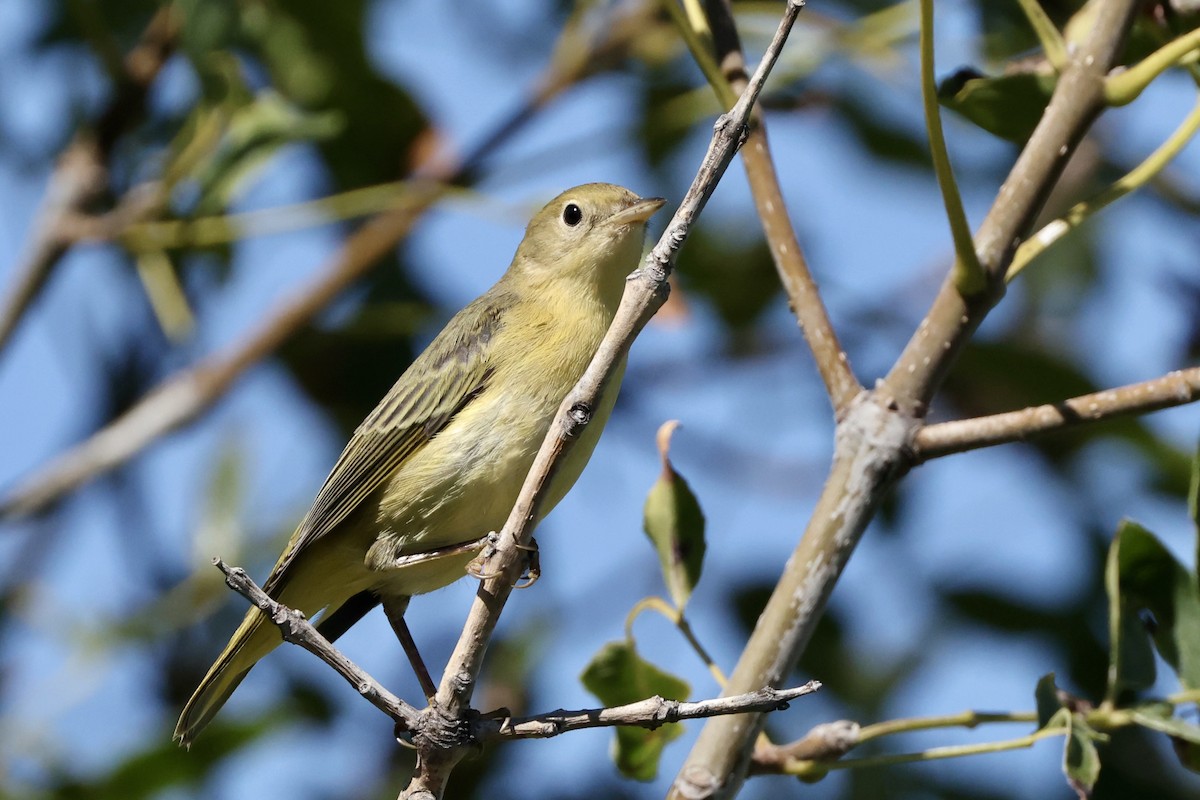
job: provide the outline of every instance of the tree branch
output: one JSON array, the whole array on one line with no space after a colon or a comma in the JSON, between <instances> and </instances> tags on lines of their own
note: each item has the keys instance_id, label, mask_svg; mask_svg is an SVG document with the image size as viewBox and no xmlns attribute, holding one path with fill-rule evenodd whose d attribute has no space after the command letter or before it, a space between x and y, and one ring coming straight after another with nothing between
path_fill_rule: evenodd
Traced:
<instances>
[{"instance_id":1,"label":"tree branch","mask_svg":"<svg viewBox=\"0 0 1200 800\"><path fill-rule=\"evenodd\" d=\"M529 738L547 738L571 731L599 727L632 726L654 729L663 724L729 714L762 713L787 709L789 701L815 692L822 687L819 681L810 681L802 686L781 690L766 688L740 695L692 702L670 700L657 696L622 706L572 711L559 710L517 719L499 720L495 728L484 732L480 738L518 739Z\"/></svg>"},{"instance_id":2,"label":"tree branch","mask_svg":"<svg viewBox=\"0 0 1200 800\"><path fill-rule=\"evenodd\" d=\"M988 276L988 290L965 301L948 274L930 310L886 379L852 401L837 427L831 471L803 535L777 583L725 688L732 693L781 683L801 657L841 573L883 498L911 465L910 444L929 403L961 347L1004 292L1004 273L1018 243L1028 230L1074 148L1103 107L1104 79L1123 43L1137 0L1102 0L1088 39L1073 49L1043 117L1016 162L975 238L977 255ZM668 794L673 800L733 797L742 785L762 716L744 715L708 720Z\"/></svg>"},{"instance_id":3,"label":"tree branch","mask_svg":"<svg viewBox=\"0 0 1200 800\"><path fill-rule=\"evenodd\" d=\"M563 454L574 444L582 427L587 424L601 390L627 353L634 338L667 297L667 281L680 246L744 138L750 112L800 10L800 2L789 2L773 39L741 98L732 110L718 118L710 145L696 176L670 223L640 269L630 275L617 314L589 367L561 405L498 540L486 573L490 576L480 586L457 644L448 662L435 702L441 717L451 728L465 718L486 647L522 566L522 547L528 543L544 490ZM415 774L400 798L442 797L449 774L464 754L462 747L437 747L440 737L415 737L419 755Z\"/></svg>"},{"instance_id":4,"label":"tree branch","mask_svg":"<svg viewBox=\"0 0 1200 800\"><path fill-rule=\"evenodd\" d=\"M463 737L462 745L475 745L494 740L548 738L572 731L601 727L632 726L654 729L664 724L719 715L784 710L792 700L816 692L822 685L816 681L810 681L802 686L781 690L768 687L742 695L691 702L672 700L657 696L621 706L568 711L563 709L517 718L498 712L482 716L473 713L457 730ZM402 730L421 735L430 716L395 696L330 643L303 614L273 599L239 567L231 567L217 557L212 563L225 575L227 585L264 613L279 629L284 641L300 646L330 666L373 705L394 721Z\"/></svg>"},{"instance_id":5,"label":"tree branch","mask_svg":"<svg viewBox=\"0 0 1200 800\"><path fill-rule=\"evenodd\" d=\"M1025 439L1031 436L1125 415L1138 414L1194 402L1200 398L1200 366L1172 372L1155 379L1106 390L1050 404L976 418L929 425L918 431L913 440L914 456L917 463L954 453Z\"/></svg>"},{"instance_id":6,"label":"tree branch","mask_svg":"<svg viewBox=\"0 0 1200 800\"><path fill-rule=\"evenodd\" d=\"M416 196L409 206L374 217L352 234L334 257L311 283L279 304L261 324L241 341L168 378L131 408L84 441L64 452L8 493L0 502L0 519L12 519L40 512L64 495L96 477L123 464L155 440L197 418L223 396L242 373L273 352L353 282L365 274L407 232L422 210L436 198L436 189Z\"/></svg>"},{"instance_id":7,"label":"tree branch","mask_svg":"<svg viewBox=\"0 0 1200 800\"><path fill-rule=\"evenodd\" d=\"M23 316L39 293L53 269L72 244L70 232L73 220L101 198L108 187L107 165L113 148L120 135L140 119L146 92L173 50L179 23L171 7L165 6L154 14L138 42L121 62L113 98L91 131L78 133L60 156L51 178L22 262L14 268L15 279L0 304L0 352L6 347Z\"/></svg>"},{"instance_id":8,"label":"tree branch","mask_svg":"<svg viewBox=\"0 0 1200 800\"><path fill-rule=\"evenodd\" d=\"M741 152L743 165L776 269L798 323L812 353L836 415L840 416L851 401L863 388L853 373L847 354L841 345L791 222L769 146L765 121L757 108L752 116L746 143ZM748 79L739 36L727 0L708 0L705 5L712 29L713 42L724 78L735 93L743 93ZM707 54L702 55L695 49L698 43L687 41L698 61L702 62ZM714 88L719 98L724 98L728 90L714 82Z\"/></svg>"},{"instance_id":9,"label":"tree branch","mask_svg":"<svg viewBox=\"0 0 1200 800\"><path fill-rule=\"evenodd\" d=\"M893 398L918 417L923 416L929 402L961 348L1004 292L1004 275L1018 245L1029 232L1037 214L1078 143L1103 108L1106 75L1122 46L1135 4L1132 0L1109 0L1098 8L1090 38L1074 51L1057 84L1045 112L1000 189L974 240L978 257L989 278L989 290L966 301L948 276L928 314L885 379Z\"/></svg>"},{"instance_id":10,"label":"tree branch","mask_svg":"<svg viewBox=\"0 0 1200 800\"><path fill-rule=\"evenodd\" d=\"M343 654L321 634L303 614L276 601L268 595L239 567L231 567L219 558L214 558L213 563L226 577L226 584L248 600L265 614L279 629L284 641L297 645L315 655L341 675L356 691L406 730L415 730L421 725L421 712L394 695Z\"/></svg>"}]
</instances>

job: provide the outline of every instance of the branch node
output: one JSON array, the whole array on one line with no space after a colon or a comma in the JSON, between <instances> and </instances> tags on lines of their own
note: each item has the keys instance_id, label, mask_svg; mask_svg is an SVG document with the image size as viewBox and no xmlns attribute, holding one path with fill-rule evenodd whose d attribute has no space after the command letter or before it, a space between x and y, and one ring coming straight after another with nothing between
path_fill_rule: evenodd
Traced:
<instances>
[{"instance_id":1,"label":"branch node","mask_svg":"<svg viewBox=\"0 0 1200 800\"><path fill-rule=\"evenodd\" d=\"M590 404L583 402L576 402L571 407L568 413L569 419L571 423L567 430L567 435L574 436L578 434L580 428L584 427L591 421L592 415L592 410Z\"/></svg>"}]
</instances>

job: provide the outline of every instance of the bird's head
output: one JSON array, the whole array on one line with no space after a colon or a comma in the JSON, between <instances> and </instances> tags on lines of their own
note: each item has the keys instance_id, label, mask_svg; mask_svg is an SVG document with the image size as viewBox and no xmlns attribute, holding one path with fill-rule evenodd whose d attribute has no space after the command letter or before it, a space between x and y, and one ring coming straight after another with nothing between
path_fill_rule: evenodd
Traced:
<instances>
[{"instance_id":1,"label":"bird's head","mask_svg":"<svg viewBox=\"0 0 1200 800\"><path fill-rule=\"evenodd\" d=\"M620 186L602 183L589 183L567 190L549 202L530 221L512 265L537 282L565 280L597 288L603 301L614 306L619 301L624 279L636 266L641 255L647 221L666 201L661 198L642 198Z\"/></svg>"}]
</instances>

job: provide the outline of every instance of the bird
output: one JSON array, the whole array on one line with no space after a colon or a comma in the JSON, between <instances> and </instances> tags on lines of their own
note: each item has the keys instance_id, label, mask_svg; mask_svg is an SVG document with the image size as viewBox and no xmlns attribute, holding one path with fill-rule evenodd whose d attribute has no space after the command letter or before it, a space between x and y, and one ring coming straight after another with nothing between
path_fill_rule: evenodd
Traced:
<instances>
[{"instance_id":1,"label":"bird","mask_svg":"<svg viewBox=\"0 0 1200 800\"><path fill-rule=\"evenodd\" d=\"M380 603L412 659L416 652L402 620L410 597L438 589L464 576L483 536L502 528L562 399L581 377L609 327L621 299L626 277L640 262L648 221L666 201L607 183L589 183L561 192L532 217L508 269L490 289L457 313L405 371L351 437L263 585L269 597L312 618L319 614L319 630L332 641ZM277 628L260 609L252 607L182 710L173 738L189 747L254 665L283 641ZM592 418L552 478L538 515L544 518L574 484L589 459L615 403L626 363L623 358L593 409ZM431 695L427 673L421 683Z\"/></svg>"}]
</instances>

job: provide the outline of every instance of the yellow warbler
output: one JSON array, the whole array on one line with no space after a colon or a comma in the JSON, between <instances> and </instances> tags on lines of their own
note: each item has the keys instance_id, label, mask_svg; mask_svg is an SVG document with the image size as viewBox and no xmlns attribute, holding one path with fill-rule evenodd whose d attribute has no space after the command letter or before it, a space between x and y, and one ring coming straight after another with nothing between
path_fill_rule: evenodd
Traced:
<instances>
[{"instance_id":1,"label":"yellow warbler","mask_svg":"<svg viewBox=\"0 0 1200 800\"><path fill-rule=\"evenodd\" d=\"M647 220L665 203L661 198L643 198L612 184L586 184L560 194L534 216L508 270L492 288L457 314L407 370L356 431L263 586L273 598L310 616L322 611L321 630L334 638L380 601L398 621L410 596L441 588L462 576L478 548L470 545L503 525L561 400L582 375L611 322L622 295L625 277L639 263ZM255 663L282 642L276 626L252 607L181 713L174 737L187 746L213 717ZM547 514L572 486L588 460L614 404L624 367L623 362L594 409L592 420L555 475L541 509Z\"/></svg>"}]
</instances>

